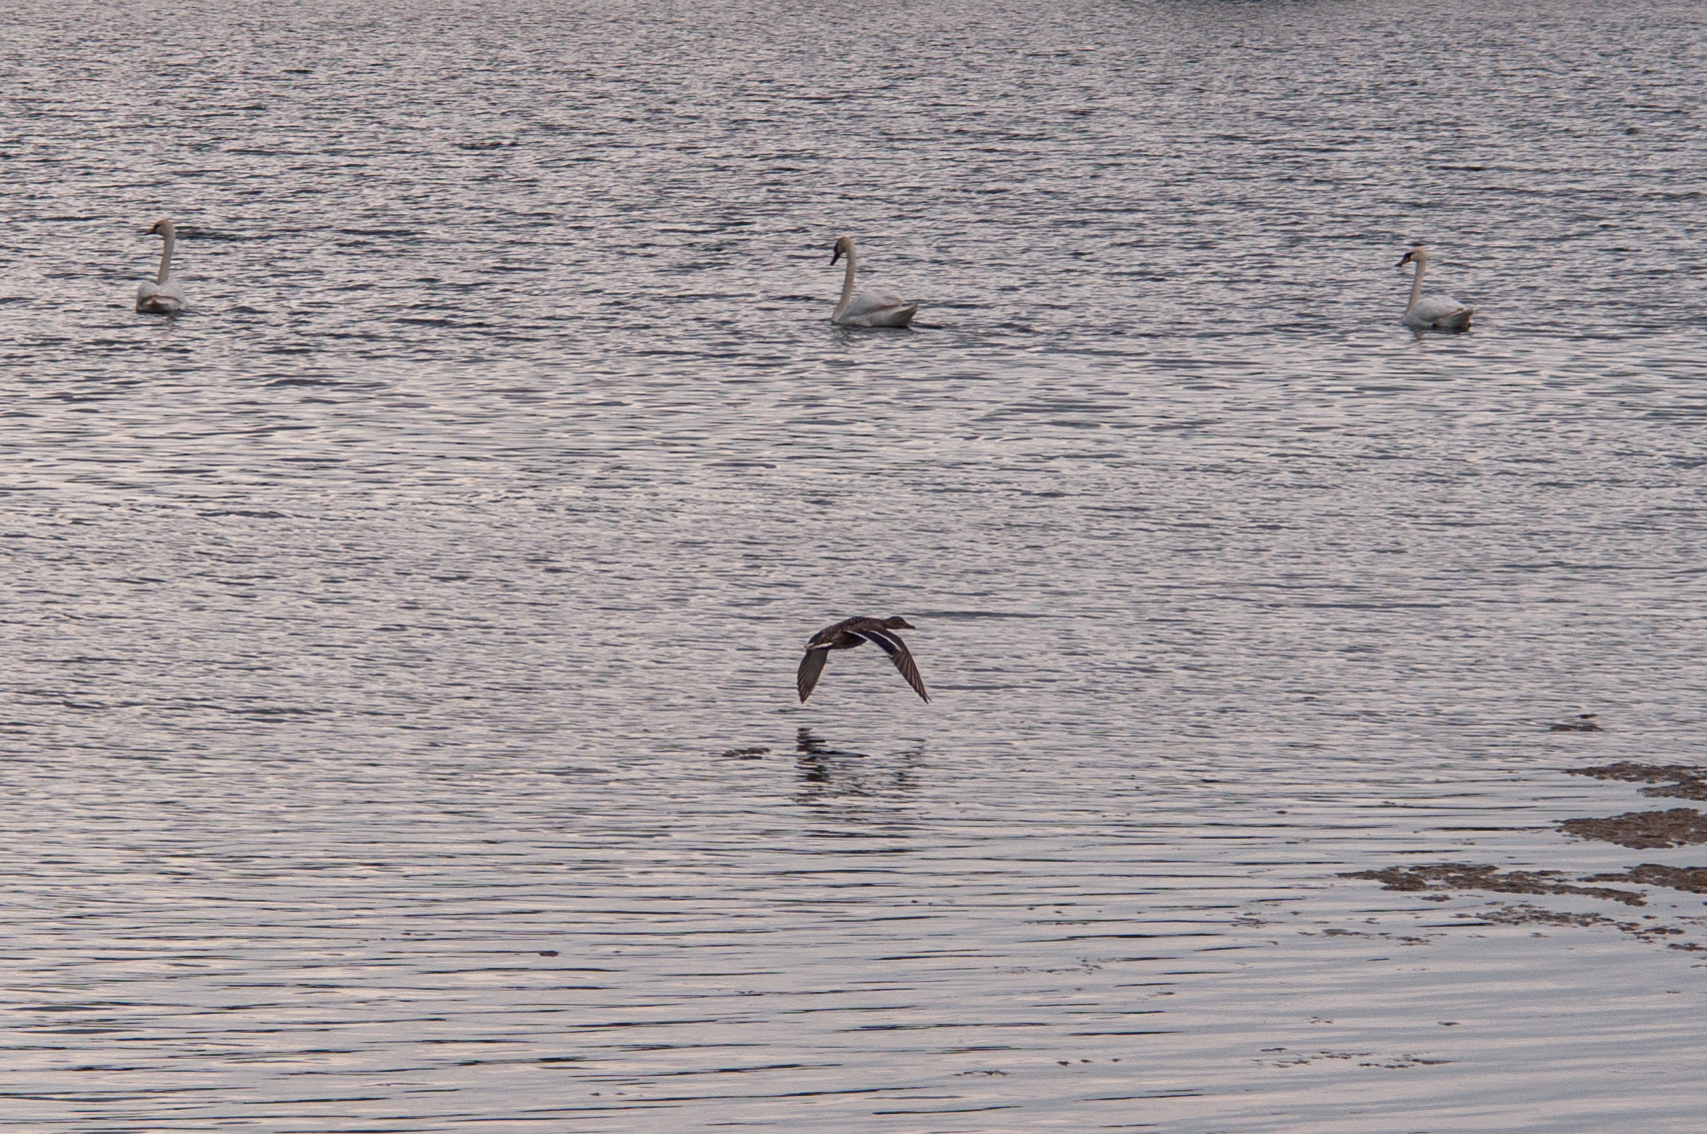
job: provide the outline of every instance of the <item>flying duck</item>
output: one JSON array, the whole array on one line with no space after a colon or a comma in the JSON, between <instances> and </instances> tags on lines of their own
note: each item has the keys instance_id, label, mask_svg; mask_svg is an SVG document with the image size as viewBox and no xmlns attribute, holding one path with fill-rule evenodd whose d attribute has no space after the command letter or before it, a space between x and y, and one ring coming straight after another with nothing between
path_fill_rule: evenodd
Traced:
<instances>
[{"instance_id":1,"label":"flying duck","mask_svg":"<svg viewBox=\"0 0 1707 1134\"><path fill-rule=\"evenodd\" d=\"M902 676L925 702L930 700L915 662L906 645L893 631L916 628L900 617L896 616L881 620L868 617L851 617L819 631L809 640L797 674L797 687L801 702L805 702L819 680L830 651L850 649L868 641L876 645L889 656Z\"/></svg>"}]
</instances>

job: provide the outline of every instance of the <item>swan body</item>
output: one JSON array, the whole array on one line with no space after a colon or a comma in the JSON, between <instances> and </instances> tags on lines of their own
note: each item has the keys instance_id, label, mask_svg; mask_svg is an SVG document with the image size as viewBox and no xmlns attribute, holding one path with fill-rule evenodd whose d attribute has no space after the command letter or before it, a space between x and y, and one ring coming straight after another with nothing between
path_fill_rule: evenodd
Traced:
<instances>
[{"instance_id":1,"label":"swan body","mask_svg":"<svg viewBox=\"0 0 1707 1134\"><path fill-rule=\"evenodd\" d=\"M832 322L837 325L860 327L907 327L917 310L917 304L907 304L894 296L868 292L854 293L857 254L851 237L842 236L836 241L832 257L832 265L845 254L847 258L844 285L840 299L832 313Z\"/></svg>"},{"instance_id":2,"label":"swan body","mask_svg":"<svg viewBox=\"0 0 1707 1134\"><path fill-rule=\"evenodd\" d=\"M1415 263L1415 276L1408 303L1401 323L1416 330L1434 330L1463 331L1469 329L1474 310L1447 296L1421 294L1422 283L1427 264L1427 255L1422 243L1413 246L1397 264L1401 268L1408 263Z\"/></svg>"},{"instance_id":3,"label":"swan body","mask_svg":"<svg viewBox=\"0 0 1707 1134\"><path fill-rule=\"evenodd\" d=\"M156 280L143 280L138 286L135 309L139 313L174 315L184 310L186 298L178 280L170 276L170 265L175 243L175 229L171 219L160 219L149 231L149 235L160 234L164 239L164 247Z\"/></svg>"}]
</instances>

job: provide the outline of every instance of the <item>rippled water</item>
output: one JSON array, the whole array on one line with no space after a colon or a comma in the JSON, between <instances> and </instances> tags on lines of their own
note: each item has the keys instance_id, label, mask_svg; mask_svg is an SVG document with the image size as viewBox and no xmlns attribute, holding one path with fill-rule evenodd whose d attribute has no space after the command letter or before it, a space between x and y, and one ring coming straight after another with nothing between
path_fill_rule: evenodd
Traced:
<instances>
[{"instance_id":1,"label":"rippled water","mask_svg":"<svg viewBox=\"0 0 1707 1134\"><path fill-rule=\"evenodd\" d=\"M1392 892L1342 873L1440 861L1583 873L1707 857L1568 839L1558 821L1654 806L1628 785L1561 775L1591 762L1703 760L1707 223L1701 99L1707 20L1698 4L1324 3L297 5L264 9L23 3L0 36L0 392L4 994L8 1130L685 1130L1692 1131L1706 1105L1702 895L1650 886L1645 907L1576 896ZM902 614L934 703L921 704L872 649L836 655L809 705L795 703L792 672L809 633L851 613ZM858 238L866 282L921 301L918 331L853 333L830 326L836 235ZM1431 285L1478 307L1472 334L1417 339L1397 324L1409 282L1392 265L1411 239L1432 247ZM131 313L159 247L140 233L170 213L191 310L174 321ZM1590 711L1601 732L1549 731Z\"/></svg>"}]
</instances>

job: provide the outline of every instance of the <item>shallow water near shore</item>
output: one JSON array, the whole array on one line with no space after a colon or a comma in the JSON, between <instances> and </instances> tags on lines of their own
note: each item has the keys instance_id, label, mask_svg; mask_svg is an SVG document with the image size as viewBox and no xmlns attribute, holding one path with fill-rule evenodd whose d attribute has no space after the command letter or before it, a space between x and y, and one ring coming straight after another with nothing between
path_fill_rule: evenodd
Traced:
<instances>
[{"instance_id":1,"label":"shallow water near shore","mask_svg":"<svg viewBox=\"0 0 1707 1134\"><path fill-rule=\"evenodd\" d=\"M9 1130L664 1130L1689 1131L1706 1107L1707 904L1664 867L1707 867L1707 847L1608 842L1595 822L1697 805L1643 793L1664 777L1568 770L1707 764L1703 614L1707 287L1700 88L1707 18L1693 5L1271 4L741 6L305 5L260 14L27 3L0 42L8 224L0 229L0 620L3 1108ZM901 615L933 702L922 704L874 649L835 654L808 705L792 691L800 647L814 630L853 613ZM922 303L914 332L834 329L833 239L857 238L863 282ZM1410 281L1393 264L1419 238L1433 255L1429 284L1478 308L1471 334L1416 338L1397 324ZM141 233L170 213L190 311L168 320L130 310L160 249Z\"/></svg>"}]
</instances>

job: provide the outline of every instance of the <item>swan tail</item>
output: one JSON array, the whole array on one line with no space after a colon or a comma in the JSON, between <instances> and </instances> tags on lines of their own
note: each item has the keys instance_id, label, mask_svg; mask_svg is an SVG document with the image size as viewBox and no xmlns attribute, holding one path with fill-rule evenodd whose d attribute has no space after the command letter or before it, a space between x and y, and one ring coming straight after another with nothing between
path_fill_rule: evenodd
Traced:
<instances>
[{"instance_id":1,"label":"swan tail","mask_svg":"<svg viewBox=\"0 0 1707 1134\"><path fill-rule=\"evenodd\" d=\"M135 309L137 313L158 314L178 314L185 308L185 300L182 290L175 279L170 279L163 285L145 280L138 286Z\"/></svg>"},{"instance_id":2,"label":"swan tail","mask_svg":"<svg viewBox=\"0 0 1707 1134\"><path fill-rule=\"evenodd\" d=\"M136 302L136 313L176 315L180 313L184 306L181 300L169 295L156 294L147 296L139 296Z\"/></svg>"},{"instance_id":3,"label":"swan tail","mask_svg":"<svg viewBox=\"0 0 1707 1134\"><path fill-rule=\"evenodd\" d=\"M1434 316L1425 324L1428 329L1447 331L1466 331L1470 329L1474 309L1468 308L1460 308L1454 311Z\"/></svg>"}]
</instances>

